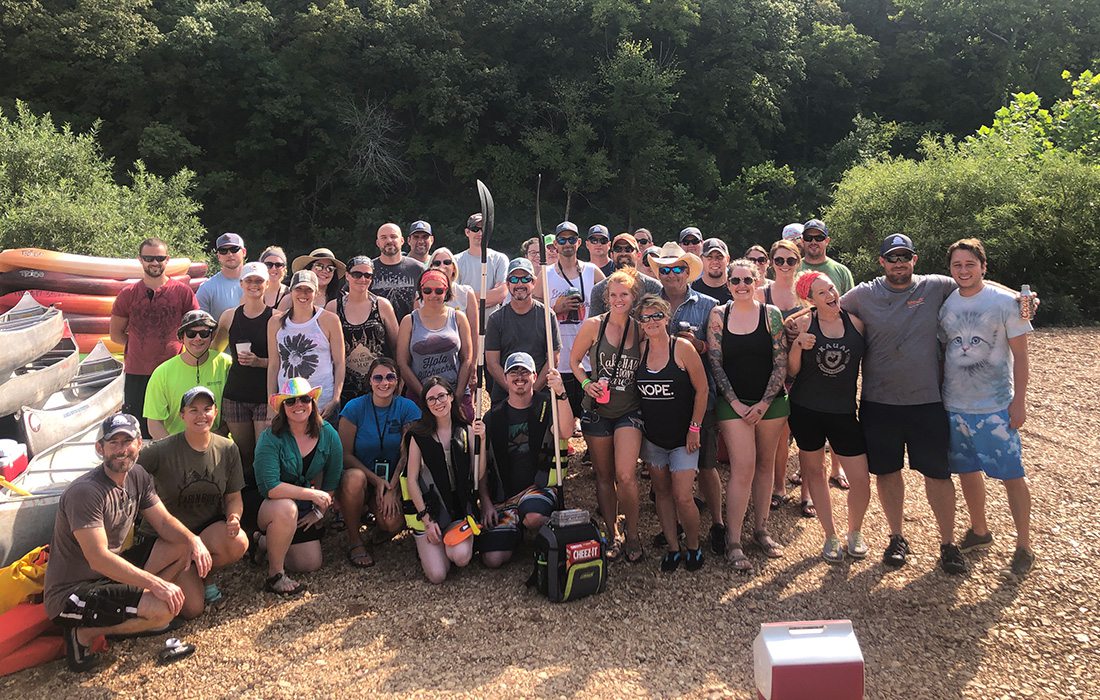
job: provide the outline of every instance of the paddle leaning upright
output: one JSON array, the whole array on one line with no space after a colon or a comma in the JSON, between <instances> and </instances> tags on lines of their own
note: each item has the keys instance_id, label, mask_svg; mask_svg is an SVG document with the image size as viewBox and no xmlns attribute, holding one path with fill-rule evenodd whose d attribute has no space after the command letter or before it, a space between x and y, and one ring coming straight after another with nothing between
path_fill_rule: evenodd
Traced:
<instances>
[{"instance_id":1,"label":"paddle leaning upright","mask_svg":"<svg viewBox=\"0 0 1100 700\"><path fill-rule=\"evenodd\" d=\"M477 179L477 187L481 206L482 226L479 302L479 336L477 350L477 388L474 399L475 419L481 422L483 415L482 405L485 381L485 335L487 283L487 254L494 226L494 204L492 196L486 185ZM481 437L474 436L473 482L475 489L480 476L481 462Z\"/></svg>"}]
</instances>

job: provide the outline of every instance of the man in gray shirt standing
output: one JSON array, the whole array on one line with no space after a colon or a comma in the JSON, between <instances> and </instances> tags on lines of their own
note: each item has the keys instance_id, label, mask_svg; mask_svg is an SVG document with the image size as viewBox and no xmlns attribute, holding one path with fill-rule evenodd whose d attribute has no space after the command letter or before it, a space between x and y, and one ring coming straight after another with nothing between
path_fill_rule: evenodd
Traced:
<instances>
[{"instance_id":1,"label":"man in gray shirt standing","mask_svg":"<svg viewBox=\"0 0 1100 700\"><path fill-rule=\"evenodd\" d=\"M412 311L414 298L420 275L426 267L416 260L402 255L401 251L404 241L400 227L394 223L386 223L379 228L377 234L377 243L380 254L373 262L373 281L370 291L376 295L388 299L393 306L398 323Z\"/></svg>"},{"instance_id":2,"label":"man in gray shirt standing","mask_svg":"<svg viewBox=\"0 0 1100 700\"><path fill-rule=\"evenodd\" d=\"M556 315L551 315L550 324L554 357L547 358L545 306L534 298L535 273L533 264L525 258L515 258L508 265L506 280L510 301L486 321L485 364L487 371L493 379L492 399L494 403L507 398L507 381L503 360L516 352L524 352L531 356L535 364L536 374L533 383L533 391L541 391L547 384L547 368L556 367L561 346Z\"/></svg>"},{"instance_id":3,"label":"man in gray shirt standing","mask_svg":"<svg viewBox=\"0 0 1100 700\"><path fill-rule=\"evenodd\" d=\"M902 533L905 488L902 472L904 453L908 452L909 466L924 475L927 499L933 511L941 537L940 565L947 574L964 574L967 566L958 547L953 542L956 496L948 465L949 424L940 393L940 350L938 342L939 310L957 286L952 278L940 275L913 275L917 257L911 238L897 233L886 238L880 247L879 261L885 275L859 285L841 297L841 306L864 322L867 347L862 366L862 392L859 416L865 432L870 473L875 475L878 494L891 531L890 541L883 555L883 564L894 568L904 565L911 547Z\"/></svg>"}]
</instances>

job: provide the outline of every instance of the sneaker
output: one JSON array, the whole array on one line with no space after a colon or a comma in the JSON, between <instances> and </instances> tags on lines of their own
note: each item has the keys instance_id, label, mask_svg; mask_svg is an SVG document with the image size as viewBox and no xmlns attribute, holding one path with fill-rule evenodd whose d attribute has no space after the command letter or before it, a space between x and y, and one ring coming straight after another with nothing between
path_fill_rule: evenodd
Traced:
<instances>
[{"instance_id":1,"label":"sneaker","mask_svg":"<svg viewBox=\"0 0 1100 700\"><path fill-rule=\"evenodd\" d=\"M959 544L960 551L964 553L979 549L987 549L993 544L993 537L991 533L979 536L971 528L967 530L965 535Z\"/></svg>"},{"instance_id":2,"label":"sneaker","mask_svg":"<svg viewBox=\"0 0 1100 700\"><path fill-rule=\"evenodd\" d=\"M837 564L842 562L844 558L844 554L841 548L840 540L835 535L826 539L822 552L822 558L827 562L831 564Z\"/></svg>"},{"instance_id":3,"label":"sneaker","mask_svg":"<svg viewBox=\"0 0 1100 700\"><path fill-rule=\"evenodd\" d=\"M865 542L861 532L857 531L847 534L847 552L850 557L857 559L862 559L867 556L869 549Z\"/></svg>"},{"instance_id":4,"label":"sneaker","mask_svg":"<svg viewBox=\"0 0 1100 700\"><path fill-rule=\"evenodd\" d=\"M204 600L206 608L215 611L219 611L225 608L227 600L216 584L207 584L204 590Z\"/></svg>"},{"instance_id":5,"label":"sneaker","mask_svg":"<svg viewBox=\"0 0 1100 700\"><path fill-rule=\"evenodd\" d=\"M679 550L672 552L666 552L660 563L660 569L662 572L669 573L674 571L679 567L681 562L683 559L683 553Z\"/></svg>"},{"instance_id":6,"label":"sneaker","mask_svg":"<svg viewBox=\"0 0 1100 700\"><path fill-rule=\"evenodd\" d=\"M906 563L906 558L910 551L909 542L901 535L891 535L889 544L884 552L882 561L884 565L894 568L898 568L902 566Z\"/></svg>"},{"instance_id":7,"label":"sneaker","mask_svg":"<svg viewBox=\"0 0 1100 700\"><path fill-rule=\"evenodd\" d=\"M67 663L70 670L76 672L87 672L99 666L100 658L91 652L90 648L79 643L77 636L77 628L65 628L64 637Z\"/></svg>"},{"instance_id":8,"label":"sneaker","mask_svg":"<svg viewBox=\"0 0 1100 700\"><path fill-rule=\"evenodd\" d=\"M709 533L709 537L712 551L715 555L724 556L726 552L726 541L727 529L724 524L712 524Z\"/></svg>"},{"instance_id":9,"label":"sneaker","mask_svg":"<svg viewBox=\"0 0 1100 700\"><path fill-rule=\"evenodd\" d=\"M958 546L954 544L942 544L940 550L940 561L941 567L945 573L952 575L959 575L965 573L967 569L966 563Z\"/></svg>"},{"instance_id":10,"label":"sneaker","mask_svg":"<svg viewBox=\"0 0 1100 700\"><path fill-rule=\"evenodd\" d=\"M652 542L655 547L663 548L667 548L668 544L667 539L662 531L654 535ZM683 526L678 523L677 528L677 535L680 542L682 543L684 536Z\"/></svg>"},{"instance_id":11,"label":"sneaker","mask_svg":"<svg viewBox=\"0 0 1100 700\"><path fill-rule=\"evenodd\" d=\"M702 547L701 546L693 550L687 550L685 557L685 567L687 571L693 572L702 568L704 564L704 556Z\"/></svg>"},{"instance_id":12,"label":"sneaker","mask_svg":"<svg viewBox=\"0 0 1100 700\"><path fill-rule=\"evenodd\" d=\"M1035 557L1033 553L1022 547L1017 547L1011 561L1011 569L1013 573L1018 576L1023 576L1030 572L1034 565Z\"/></svg>"}]
</instances>

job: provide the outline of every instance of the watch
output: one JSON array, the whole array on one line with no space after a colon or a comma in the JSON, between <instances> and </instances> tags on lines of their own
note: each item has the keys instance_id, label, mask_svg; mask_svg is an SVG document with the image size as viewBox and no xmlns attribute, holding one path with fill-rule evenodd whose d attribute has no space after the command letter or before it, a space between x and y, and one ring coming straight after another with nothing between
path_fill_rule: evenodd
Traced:
<instances>
[{"instance_id":1,"label":"watch","mask_svg":"<svg viewBox=\"0 0 1100 700\"><path fill-rule=\"evenodd\" d=\"M430 515L428 510L426 508L416 513L417 520L423 521L424 517Z\"/></svg>"},{"instance_id":2,"label":"watch","mask_svg":"<svg viewBox=\"0 0 1100 700\"><path fill-rule=\"evenodd\" d=\"M568 400L568 394L564 391L560 393L554 394L554 398L559 401L564 401Z\"/></svg>"}]
</instances>

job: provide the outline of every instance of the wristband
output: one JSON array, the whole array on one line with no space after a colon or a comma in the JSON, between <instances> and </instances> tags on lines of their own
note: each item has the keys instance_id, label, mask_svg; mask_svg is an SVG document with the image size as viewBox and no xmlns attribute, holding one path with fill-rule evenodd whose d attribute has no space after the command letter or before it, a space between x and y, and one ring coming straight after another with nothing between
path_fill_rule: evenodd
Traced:
<instances>
[{"instance_id":1,"label":"wristband","mask_svg":"<svg viewBox=\"0 0 1100 700\"><path fill-rule=\"evenodd\" d=\"M592 383L594 381L589 378L587 378L581 382L581 387L583 391L587 386L587 385Z\"/></svg>"},{"instance_id":2,"label":"wristband","mask_svg":"<svg viewBox=\"0 0 1100 700\"><path fill-rule=\"evenodd\" d=\"M701 432L701 428L698 426L693 425L688 427L689 432L697 434Z\"/></svg>"}]
</instances>

